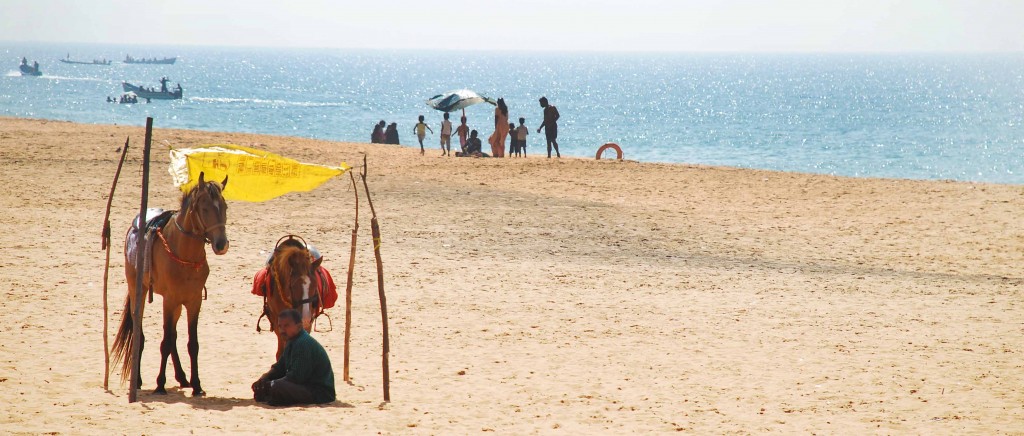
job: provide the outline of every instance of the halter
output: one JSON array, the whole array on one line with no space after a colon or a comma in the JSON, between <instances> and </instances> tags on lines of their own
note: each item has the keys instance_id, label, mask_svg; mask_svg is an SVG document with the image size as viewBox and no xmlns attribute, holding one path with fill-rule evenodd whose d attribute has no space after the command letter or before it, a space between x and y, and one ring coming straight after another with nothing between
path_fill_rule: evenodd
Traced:
<instances>
[{"instance_id":1,"label":"halter","mask_svg":"<svg viewBox=\"0 0 1024 436\"><path fill-rule=\"evenodd\" d=\"M179 224L177 220L173 220L177 230L187 237L203 242L206 244L211 244L212 240L207 234L210 230L225 226L225 223L219 223L213 226L208 227L203 221L201 216L194 210L193 204L199 199L193 198L189 202L188 209L185 214L187 218L190 214L198 224L202 230L199 234L194 233L187 231ZM204 191L208 197L210 195L208 191ZM194 197L198 197L198 194L191 194Z\"/></svg>"}]
</instances>

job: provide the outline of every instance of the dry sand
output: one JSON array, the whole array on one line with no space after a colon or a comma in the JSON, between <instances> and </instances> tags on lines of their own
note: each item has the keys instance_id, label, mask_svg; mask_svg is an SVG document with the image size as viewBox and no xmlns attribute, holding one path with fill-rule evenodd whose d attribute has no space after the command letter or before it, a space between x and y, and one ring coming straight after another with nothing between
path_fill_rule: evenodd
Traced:
<instances>
[{"instance_id":1,"label":"dry sand","mask_svg":"<svg viewBox=\"0 0 1024 436\"><path fill-rule=\"evenodd\" d=\"M106 199L123 141L130 134L133 148L114 199L110 297L111 332L116 327L126 290L121 245L129 220L138 209L143 128L0 118L0 164L2 239L0 332L0 430L4 433L244 433L458 434L494 431L503 434L740 433L801 433L1024 434L1024 343L1022 187L992 184L847 178L714 167L538 157L517 160L441 158L436 148L423 158L412 148L329 142L294 138L156 129L150 205L175 208L180 195L170 183L165 143L178 148L218 142L252 145L316 164L357 163L368 152L371 188L382 226L384 267L391 323L391 403L382 404L381 329L367 209L363 203L354 294L351 385L341 382L344 307L332 308L333 331L314 334L329 351L338 377L338 401L332 405L284 410L253 403L248 385L273 361L274 337L253 329L262 301L249 293L251 278L278 237L295 232L320 247L336 279L344 283L354 206L347 178L260 204L231 202L229 213L230 252L210 258L209 296L200 319L200 372L208 397L194 398L176 386L165 397L152 394L158 364L159 306L149 308L144 324L149 341L143 357L140 401L131 405L115 371L109 392L103 389L101 228ZM183 322L178 347L185 354Z\"/></svg>"}]
</instances>

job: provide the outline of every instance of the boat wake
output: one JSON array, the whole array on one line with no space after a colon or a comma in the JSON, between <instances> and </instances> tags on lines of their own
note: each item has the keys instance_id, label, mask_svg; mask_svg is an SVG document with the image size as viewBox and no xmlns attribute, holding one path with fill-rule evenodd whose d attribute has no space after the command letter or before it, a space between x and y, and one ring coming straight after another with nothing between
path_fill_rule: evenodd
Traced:
<instances>
[{"instance_id":1,"label":"boat wake","mask_svg":"<svg viewBox=\"0 0 1024 436\"><path fill-rule=\"evenodd\" d=\"M97 78L91 77L74 77L58 76L54 76L48 75L44 73L40 78L47 79L56 80L79 81L105 82L112 82L108 79Z\"/></svg>"},{"instance_id":2,"label":"boat wake","mask_svg":"<svg viewBox=\"0 0 1024 436\"><path fill-rule=\"evenodd\" d=\"M108 79L87 77L74 77L56 76L48 75L44 73L44 74L40 76L36 76L36 78L41 79L72 81L80 81L103 82L112 82ZM5 75L7 77L19 77L23 75L18 71L11 71L7 71Z\"/></svg>"},{"instance_id":3,"label":"boat wake","mask_svg":"<svg viewBox=\"0 0 1024 436\"><path fill-rule=\"evenodd\" d=\"M291 106L298 107L341 107L348 105L342 102L320 102L298 101L275 100L248 98L221 98L199 97L189 97L188 101L211 103L215 103L236 104L240 103L274 107Z\"/></svg>"}]
</instances>

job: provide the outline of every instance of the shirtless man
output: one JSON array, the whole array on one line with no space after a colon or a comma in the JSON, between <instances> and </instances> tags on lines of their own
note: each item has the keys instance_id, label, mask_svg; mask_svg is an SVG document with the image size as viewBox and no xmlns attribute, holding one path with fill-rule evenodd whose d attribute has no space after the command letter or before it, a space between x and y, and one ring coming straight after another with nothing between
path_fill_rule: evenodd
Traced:
<instances>
[{"instance_id":1,"label":"shirtless man","mask_svg":"<svg viewBox=\"0 0 1024 436\"><path fill-rule=\"evenodd\" d=\"M557 121L560 117L557 107L550 105L546 97L541 97L538 102L543 109L543 121L537 130L538 134L543 128L546 134L548 158L551 158L551 151L553 146L558 159L560 157L560 153L558 149L557 138Z\"/></svg>"}]
</instances>

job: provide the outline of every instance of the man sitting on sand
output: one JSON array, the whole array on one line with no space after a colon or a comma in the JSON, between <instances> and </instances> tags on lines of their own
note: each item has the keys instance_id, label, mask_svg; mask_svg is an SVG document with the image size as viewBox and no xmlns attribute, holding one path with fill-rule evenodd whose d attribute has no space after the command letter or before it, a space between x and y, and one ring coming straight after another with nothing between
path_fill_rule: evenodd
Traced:
<instances>
[{"instance_id":1,"label":"man sitting on sand","mask_svg":"<svg viewBox=\"0 0 1024 436\"><path fill-rule=\"evenodd\" d=\"M470 139L467 141L466 152L456 152L456 157L490 157L486 153L482 153L482 145L481 141L478 137L478 133L475 129L470 132Z\"/></svg>"},{"instance_id":2,"label":"man sitting on sand","mask_svg":"<svg viewBox=\"0 0 1024 436\"><path fill-rule=\"evenodd\" d=\"M323 347L302 328L302 316L297 310L289 309L280 312L277 327L289 340L279 359L271 368L252 385L255 401L268 403L273 406L284 406L300 404L318 404L334 402L336 398L333 372L329 358Z\"/></svg>"}]
</instances>

